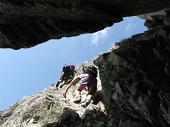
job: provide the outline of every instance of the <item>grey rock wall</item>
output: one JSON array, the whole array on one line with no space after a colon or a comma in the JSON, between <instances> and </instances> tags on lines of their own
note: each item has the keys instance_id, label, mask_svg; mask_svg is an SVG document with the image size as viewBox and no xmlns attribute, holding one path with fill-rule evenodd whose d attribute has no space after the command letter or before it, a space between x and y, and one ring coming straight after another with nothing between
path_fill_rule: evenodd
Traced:
<instances>
[{"instance_id":1,"label":"grey rock wall","mask_svg":"<svg viewBox=\"0 0 170 127\"><path fill-rule=\"evenodd\" d=\"M152 19L148 18L145 24L149 27L149 31L142 34L132 36L132 38L124 40L120 43L118 43L114 46L118 49L111 49L111 51L102 55L96 60L96 64L99 68L101 82L104 99L103 99L108 113L108 117L111 125L115 127L119 126L124 127L169 127L170 125L170 86L170 53L169 22L167 19L169 18L169 11L163 15L150 16L152 17Z\"/></svg>"}]
</instances>

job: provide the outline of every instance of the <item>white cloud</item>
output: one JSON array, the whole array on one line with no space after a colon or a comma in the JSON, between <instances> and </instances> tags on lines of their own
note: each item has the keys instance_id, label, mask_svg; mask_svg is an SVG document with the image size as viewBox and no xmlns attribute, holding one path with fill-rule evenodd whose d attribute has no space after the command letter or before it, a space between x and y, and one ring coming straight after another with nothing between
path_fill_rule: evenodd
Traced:
<instances>
[{"instance_id":1,"label":"white cloud","mask_svg":"<svg viewBox=\"0 0 170 127\"><path fill-rule=\"evenodd\" d=\"M106 38L108 35L108 28L106 28L102 30L92 34L91 40L91 44L95 45L96 46L97 46L100 40Z\"/></svg>"},{"instance_id":2,"label":"white cloud","mask_svg":"<svg viewBox=\"0 0 170 127\"><path fill-rule=\"evenodd\" d=\"M128 32L136 28L137 26L137 24L132 22L132 23L127 24L127 26L125 28L125 32Z\"/></svg>"}]
</instances>

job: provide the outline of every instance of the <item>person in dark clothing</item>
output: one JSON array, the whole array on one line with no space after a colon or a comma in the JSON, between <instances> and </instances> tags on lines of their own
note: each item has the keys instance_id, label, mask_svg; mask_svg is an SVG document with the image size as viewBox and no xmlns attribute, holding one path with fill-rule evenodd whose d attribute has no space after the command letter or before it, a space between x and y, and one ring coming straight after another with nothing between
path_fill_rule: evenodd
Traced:
<instances>
[{"instance_id":1,"label":"person in dark clothing","mask_svg":"<svg viewBox=\"0 0 170 127\"><path fill-rule=\"evenodd\" d=\"M75 66L73 65L65 65L63 68L63 69L60 80L57 82L56 87L62 88L64 85L70 83L73 78L74 78L75 72Z\"/></svg>"},{"instance_id":2,"label":"person in dark clothing","mask_svg":"<svg viewBox=\"0 0 170 127\"><path fill-rule=\"evenodd\" d=\"M83 71L84 73L77 76L73 79L67 87L64 93L63 94L63 95L66 99L66 94L68 90L69 90L71 86L76 84L78 81L77 87L74 93L75 98L74 103L80 103L81 101L81 91L87 88L88 93L87 94L86 100L89 100L87 101L86 102L85 107L89 104L92 98L97 90L97 78L96 80L97 74L97 68L93 66L88 66L90 67L83 67Z\"/></svg>"}]
</instances>

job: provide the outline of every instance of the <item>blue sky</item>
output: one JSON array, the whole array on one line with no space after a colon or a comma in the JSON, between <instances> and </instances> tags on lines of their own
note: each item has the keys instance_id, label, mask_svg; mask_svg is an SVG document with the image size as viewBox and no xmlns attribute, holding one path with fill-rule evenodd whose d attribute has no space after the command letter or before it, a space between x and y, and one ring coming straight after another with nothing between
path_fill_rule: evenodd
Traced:
<instances>
[{"instance_id":1,"label":"blue sky","mask_svg":"<svg viewBox=\"0 0 170 127\"><path fill-rule=\"evenodd\" d=\"M64 64L80 64L91 59L95 58L100 53L107 52L110 47L116 42L118 42L123 39L130 37L132 35L146 31L146 27L144 27L144 20L140 19L137 17L131 17L123 19L125 20L119 23L115 23L113 26L92 34L84 34L79 36L67 38L63 38L59 40L50 40L47 42L28 49L13 50L11 49L0 49L0 105L0 109L4 109L13 104L22 98L23 96L32 94L40 91L46 87L50 84L54 83L58 80Z\"/></svg>"}]
</instances>

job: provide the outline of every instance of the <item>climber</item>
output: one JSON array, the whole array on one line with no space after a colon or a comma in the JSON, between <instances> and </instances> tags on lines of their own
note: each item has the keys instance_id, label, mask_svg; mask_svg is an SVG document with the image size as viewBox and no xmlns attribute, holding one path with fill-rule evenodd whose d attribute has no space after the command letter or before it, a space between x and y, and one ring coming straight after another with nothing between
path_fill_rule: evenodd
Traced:
<instances>
[{"instance_id":1,"label":"climber","mask_svg":"<svg viewBox=\"0 0 170 127\"><path fill-rule=\"evenodd\" d=\"M63 94L63 95L66 99L66 94L68 90L69 90L71 86L76 84L77 82L77 87L74 93L74 103L80 103L81 101L81 92L82 90L86 90L86 86L87 88L87 93L86 100L84 104L85 105L81 105L84 107L88 107L87 106L90 102L93 96L94 96L97 89L97 78L96 80L97 74L97 68L94 66L84 66L82 70L83 70L84 73L77 76L73 79L67 87L64 93Z\"/></svg>"},{"instance_id":2,"label":"climber","mask_svg":"<svg viewBox=\"0 0 170 127\"><path fill-rule=\"evenodd\" d=\"M62 88L64 85L70 83L73 78L74 78L75 72L75 66L73 65L65 65L63 68L60 80L56 83L56 87Z\"/></svg>"}]
</instances>

